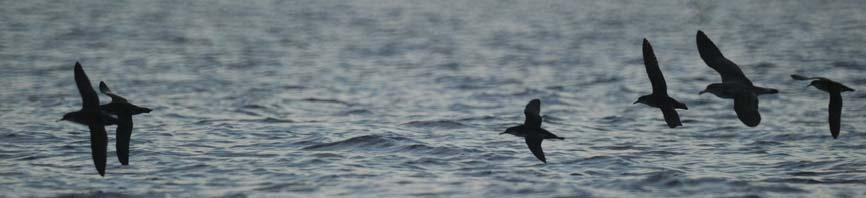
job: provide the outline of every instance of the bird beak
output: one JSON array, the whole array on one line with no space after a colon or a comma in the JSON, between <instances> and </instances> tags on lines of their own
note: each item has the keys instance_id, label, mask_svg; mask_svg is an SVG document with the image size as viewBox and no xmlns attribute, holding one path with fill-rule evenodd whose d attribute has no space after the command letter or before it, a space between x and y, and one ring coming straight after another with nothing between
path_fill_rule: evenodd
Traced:
<instances>
[{"instance_id":1,"label":"bird beak","mask_svg":"<svg viewBox=\"0 0 866 198\"><path fill-rule=\"evenodd\" d=\"M506 132L502 132L498 135L506 134Z\"/></svg>"},{"instance_id":2,"label":"bird beak","mask_svg":"<svg viewBox=\"0 0 866 198\"><path fill-rule=\"evenodd\" d=\"M632 104L638 104L639 102L640 101L636 101Z\"/></svg>"},{"instance_id":3,"label":"bird beak","mask_svg":"<svg viewBox=\"0 0 866 198\"><path fill-rule=\"evenodd\" d=\"M704 91L700 91L699 94L700 95L701 95L707 92L706 90L702 90Z\"/></svg>"},{"instance_id":4,"label":"bird beak","mask_svg":"<svg viewBox=\"0 0 866 198\"><path fill-rule=\"evenodd\" d=\"M64 120L62 119L58 119L60 120L56 120L56 122L59 122Z\"/></svg>"}]
</instances>

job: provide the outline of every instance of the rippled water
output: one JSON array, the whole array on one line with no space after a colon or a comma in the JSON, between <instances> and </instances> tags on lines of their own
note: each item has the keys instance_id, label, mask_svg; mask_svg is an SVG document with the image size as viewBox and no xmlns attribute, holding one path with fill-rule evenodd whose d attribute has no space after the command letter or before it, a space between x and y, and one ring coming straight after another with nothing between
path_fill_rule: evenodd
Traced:
<instances>
[{"instance_id":1,"label":"rippled water","mask_svg":"<svg viewBox=\"0 0 866 198\"><path fill-rule=\"evenodd\" d=\"M617 197L716 196L866 196L866 125L866 17L866 4L856 1L432 1L35 1L2 1L0 8L0 127L0 192L5 196L230 196L491 197L505 195L519 197L577 196ZM137 117L132 146L131 166L121 166L114 157L114 127L110 127L108 175L99 178L91 163L87 128L65 122L53 122L81 105L73 80L72 65L80 60L94 83L103 80L135 103L155 110ZM762 124L749 129L736 119L731 101L697 93L708 84L719 81L719 77L697 55L693 37L700 28L758 85L780 89L780 94L761 97ZM668 83L669 93L691 108L681 112L685 127L668 130L658 110L631 102L650 91L640 52L644 36L652 42ZM523 121L523 106L532 98L542 99L543 127L567 140L543 142L549 164L542 164L530 154L522 138L497 134ZM842 133L838 140L831 139L826 121L828 95L787 76L792 73L830 77L859 91L844 93Z\"/></svg>"}]
</instances>

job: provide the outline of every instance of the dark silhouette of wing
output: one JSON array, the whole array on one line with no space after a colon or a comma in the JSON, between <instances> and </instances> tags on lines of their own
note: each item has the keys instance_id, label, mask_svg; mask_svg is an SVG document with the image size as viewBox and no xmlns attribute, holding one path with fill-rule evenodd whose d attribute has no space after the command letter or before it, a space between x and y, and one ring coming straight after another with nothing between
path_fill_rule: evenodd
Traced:
<instances>
[{"instance_id":1,"label":"dark silhouette of wing","mask_svg":"<svg viewBox=\"0 0 866 198\"><path fill-rule=\"evenodd\" d=\"M751 81L747 78L741 70L738 65L724 57L723 55L717 47L702 31L698 31L696 40L699 53L704 62L720 74L723 83L736 82L744 83L748 85L752 85Z\"/></svg>"},{"instance_id":2,"label":"dark silhouette of wing","mask_svg":"<svg viewBox=\"0 0 866 198\"><path fill-rule=\"evenodd\" d=\"M127 99L112 92L105 82L101 81L99 87L101 92L111 97L113 101L109 104L103 105L103 109L111 112L117 115L117 127L116 131L117 135L116 144L117 156L122 165L129 165L129 155L130 151L131 135L133 127L132 115L143 113L149 113L151 109L139 107L132 104L128 103Z\"/></svg>"},{"instance_id":3,"label":"dark silhouette of wing","mask_svg":"<svg viewBox=\"0 0 866 198\"><path fill-rule=\"evenodd\" d=\"M671 97L667 97L665 100L667 101L665 102L671 105L676 109L681 109L688 110L688 108L685 104L680 102L675 99L674 99Z\"/></svg>"},{"instance_id":4,"label":"dark silhouette of wing","mask_svg":"<svg viewBox=\"0 0 866 198\"><path fill-rule=\"evenodd\" d=\"M91 152L93 161L98 172L101 177L105 175L106 162L107 156L107 144L108 138L104 126L95 126L95 124L89 125L91 136L90 134Z\"/></svg>"},{"instance_id":5,"label":"dark silhouette of wing","mask_svg":"<svg viewBox=\"0 0 866 198\"><path fill-rule=\"evenodd\" d=\"M107 150L107 135L104 126L104 122L102 118L98 96L91 86L89 79L80 64L77 61L74 70L74 76L78 89L83 101L82 106L82 112L84 112L88 126L90 130L90 136L91 152L94 164L98 172L103 177L105 173Z\"/></svg>"},{"instance_id":6,"label":"dark silhouette of wing","mask_svg":"<svg viewBox=\"0 0 866 198\"><path fill-rule=\"evenodd\" d=\"M131 135L133 127L132 115L126 112L122 115L118 115L118 120L116 132L116 144L117 156L122 165L129 165L129 153L130 149Z\"/></svg>"},{"instance_id":7,"label":"dark silhouette of wing","mask_svg":"<svg viewBox=\"0 0 866 198\"><path fill-rule=\"evenodd\" d=\"M675 128L678 126L682 126L679 116L677 112L674 107L670 106L664 106L660 108L664 116L665 120L667 124L670 128Z\"/></svg>"},{"instance_id":8,"label":"dark silhouette of wing","mask_svg":"<svg viewBox=\"0 0 866 198\"><path fill-rule=\"evenodd\" d=\"M99 105L99 99L97 93L93 89L88 77L87 76L82 67L77 61L74 70L74 78L81 97L82 97L82 102L83 106L82 109L98 109Z\"/></svg>"},{"instance_id":9,"label":"dark silhouette of wing","mask_svg":"<svg viewBox=\"0 0 866 198\"><path fill-rule=\"evenodd\" d=\"M643 57L647 73L653 88L653 94L657 94L666 95L666 83L662 73L658 65L657 59L655 55L651 45L647 39L643 39Z\"/></svg>"},{"instance_id":10,"label":"dark silhouette of wing","mask_svg":"<svg viewBox=\"0 0 866 198\"><path fill-rule=\"evenodd\" d=\"M743 93L735 96L734 101L734 108L737 115L740 120L746 125L750 127L755 127L760 123L761 119L758 109L758 100L757 96L753 93Z\"/></svg>"},{"instance_id":11,"label":"dark silhouette of wing","mask_svg":"<svg viewBox=\"0 0 866 198\"><path fill-rule=\"evenodd\" d=\"M130 104L131 106L131 111L132 115L135 115L143 113L148 113L152 111L151 109L143 107L141 107Z\"/></svg>"},{"instance_id":12,"label":"dark silhouette of wing","mask_svg":"<svg viewBox=\"0 0 866 198\"><path fill-rule=\"evenodd\" d=\"M795 74L793 74L791 75L792 79L797 80L830 80L822 77L806 77L801 75Z\"/></svg>"},{"instance_id":13,"label":"dark silhouette of wing","mask_svg":"<svg viewBox=\"0 0 866 198\"><path fill-rule=\"evenodd\" d=\"M556 139L563 140L566 138L560 137L542 128L539 128L534 131L542 138L545 139Z\"/></svg>"},{"instance_id":14,"label":"dark silhouette of wing","mask_svg":"<svg viewBox=\"0 0 866 198\"><path fill-rule=\"evenodd\" d=\"M538 99L534 99L529 102L525 108L524 113L526 118L525 121L524 126L531 128L541 128L542 118L540 115L540 100Z\"/></svg>"},{"instance_id":15,"label":"dark silhouette of wing","mask_svg":"<svg viewBox=\"0 0 866 198\"><path fill-rule=\"evenodd\" d=\"M543 139L539 137L535 137L527 136L525 139L526 143L528 147L535 157L542 161L542 162L546 163L546 159L541 146Z\"/></svg>"},{"instance_id":16,"label":"dark silhouette of wing","mask_svg":"<svg viewBox=\"0 0 866 198\"><path fill-rule=\"evenodd\" d=\"M838 86L840 93L842 92L851 91L855 91L855 90L845 85L838 82L832 81L830 82L832 82L837 85L838 85Z\"/></svg>"},{"instance_id":17,"label":"dark silhouette of wing","mask_svg":"<svg viewBox=\"0 0 866 198\"><path fill-rule=\"evenodd\" d=\"M830 92L829 113L829 118L828 118L831 134L834 139L836 139L840 133L841 115L842 101L841 92L837 90Z\"/></svg>"},{"instance_id":18,"label":"dark silhouette of wing","mask_svg":"<svg viewBox=\"0 0 866 198\"><path fill-rule=\"evenodd\" d=\"M100 83L99 88L102 93L107 95L111 97L112 98L112 102L127 103L129 102L125 99L125 98L115 94L110 89L103 81L100 81Z\"/></svg>"}]
</instances>

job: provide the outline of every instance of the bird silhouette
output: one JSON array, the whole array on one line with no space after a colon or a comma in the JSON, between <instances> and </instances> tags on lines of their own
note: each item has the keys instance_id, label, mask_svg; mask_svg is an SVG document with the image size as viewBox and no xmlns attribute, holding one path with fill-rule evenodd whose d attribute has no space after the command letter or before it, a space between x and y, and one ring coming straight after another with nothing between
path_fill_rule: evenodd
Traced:
<instances>
[{"instance_id":1,"label":"bird silhouette","mask_svg":"<svg viewBox=\"0 0 866 198\"><path fill-rule=\"evenodd\" d=\"M66 120L81 124L88 125L90 132L90 141L92 158L99 175L104 177L105 173L107 149L107 137L103 115L105 113L100 110L100 104L98 95L92 87L88 77L80 64L77 61L74 70L74 77L79 93L82 98L82 109L75 112L67 113L62 120Z\"/></svg>"},{"instance_id":2,"label":"bird silhouette","mask_svg":"<svg viewBox=\"0 0 866 198\"><path fill-rule=\"evenodd\" d=\"M129 103L127 99L112 92L108 86L103 82L101 81L99 86L100 92L111 97L112 101L109 103L101 106L101 109L105 111L117 115L117 123L116 134L117 132L116 144L117 156L122 165L129 165L129 148L133 126L132 116L138 114L145 113L149 113L151 109L140 107L133 104Z\"/></svg>"},{"instance_id":3,"label":"bird silhouette","mask_svg":"<svg viewBox=\"0 0 866 198\"><path fill-rule=\"evenodd\" d=\"M829 113L828 120L832 137L835 139L839 136L840 131L841 119L841 109L843 104L841 94L843 92L851 91L855 91L855 90L835 81L822 77L807 77L795 74L792 74L791 77L796 80L812 80L808 86L813 86L818 89L827 92L830 96L829 107L828 109Z\"/></svg>"},{"instance_id":4,"label":"bird silhouette","mask_svg":"<svg viewBox=\"0 0 866 198\"><path fill-rule=\"evenodd\" d=\"M499 134L511 134L520 137L524 137L527 145L534 156L546 164L546 159L541 144L544 139L556 139L563 140L564 138L555 135L541 127L542 122L542 118L540 115L540 99L532 99L527 105L524 110L524 113L526 118L524 124L507 128L505 132Z\"/></svg>"},{"instance_id":5,"label":"bird silhouette","mask_svg":"<svg viewBox=\"0 0 866 198\"><path fill-rule=\"evenodd\" d=\"M667 125L671 128L675 128L678 126L682 126L679 116L676 109L688 109L686 105L668 96L666 84L664 77L658 65L658 62L651 45L647 39L643 39L643 57L647 73L652 86L652 94L641 96L634 104L640 103L661 109Z\"/></svg>"},{"instance_id":6,"label":"bird silhouette","mask_svg":"<svg viewBox=\"0 0 866 198\"><path fill-rule=\"evenodd\" d=\"M750 127L755 127L760 123L761 119L758 106L758 96L765 94L774 94L779 92L775 89L754 86L752 82L747 78L738 65L724 57L716 45L703 32L699 30L696 37L697 45L700 56L707 65L719 73L722 79L722 83L714 83L707 86L705 90L701 91L700 94L708 92L720 97L734 100L734 109L739 119L746 125Z\"/></svg>"}]
</instances>

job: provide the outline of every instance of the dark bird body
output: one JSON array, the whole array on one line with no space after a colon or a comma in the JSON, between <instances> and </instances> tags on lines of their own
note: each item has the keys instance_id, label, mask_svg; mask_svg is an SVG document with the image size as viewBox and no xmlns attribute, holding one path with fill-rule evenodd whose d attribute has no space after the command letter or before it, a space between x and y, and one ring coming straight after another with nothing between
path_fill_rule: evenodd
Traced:
<instances>
[{"instance_id":1,"label":"dark bird body","mask_svg":"<svg viewBox=\"0 0 866 198\"><path fill-rule=\"evenodd\" d=\"M64 116L63 120L67 120L87 125L90 131L90 138L91 150L93 161L98 172L103 177L105 173L107 146L107 135L105 129L104 113L100 108L98 95L92 87L88 77L79 63L76 63L74 70L74 76L78 90L82 98L82 109L76 112L69 113Z\"/></svg>"},{"instance_id":2,"label":"dark bird body","mask_svg":"<svg viewBox=\"0 0 866 198\"><path fill-rule=\"evenodd\" d=\"M122 165L129 165L129 148L133 126L132 116L141 113L150 113L150 109L137 106L130 103L124 98L112 92L108 86L104 82L100 82L99 88L102 93L111 97L112 101L109 103L101 106L101 109L105 111L117 115L117 127L116 131L117 135L116 144L117 154L118 158Z\"/></svg>"},{"instance_id":3,"label":"dark bird body","mask_svg":"<svg viewBox=\"0 0 866 198\"><path fill-rule=\"evenodd\" d=\"M653 93L639 97L635 104L640 103L653 107L661 109L666 122L670 128L674 128L678 126L682 126L679 116L675 109L687 109L686 105L668 96L666 88L666 83L663 75L658 65L658 62L651 46L648 40L644 39L643 42L643 57L647 73L652 85Z\"/></svg>"},{"instance_id":4,"label":"dark bird body","mask_svg":"<svg viewBox=\"0 0 866 198\"><path fill-rule=\"evenodd\" d=\"M546 164L546 159L541 144L544 139L565 139L554 134L542 128L541 129L542 118L540 115L540 99L532 99L527 105L524 111L526 118L524 124L508 128L500 134L511 134L520 137L524 137L527 145L534 156Z\"/></svg>"},{"instance_id":5,"label":"dark bird body","mask_svg":"<svg viewBox=\"0 0 866 198\"><path fill-rule=\"evenodd\" d=\"M830 128L831 135L835 140L839 135L840 131L841 119L842 101L841 92L854 91L854 90L842 84L823 77L806 77L794 74L790 76L796 80L812 80L808 86L813 86L820 90L827 92L830 96L829 106L828 110L829 112L828 121Z\"/></svg>"},{"instance_id":6,"label":"dark bird body","mask_svg":"<svg viewBox=\"0 0 866 198\"><path fill-rule=\"evenodd\" d=\"M754 86L752 82L747 78L738 65L724 57L718 48L702 31L698 31L696 38L698 50L703 61L710 67L719 73L722 79L722 83L714 83L707 86L705 90L700 92L700 94L708 92L720 97L734 100L734 109L739 119L747 126L754 127L760 123L761 117L758 108L758 96L765 94L774 94L779 92L775 89Z\"/></svg>"},{"instance_id":7,"label":"dark bird body","mask_svg":"<svg viewBox=\"0 0 866 198\"><path fill-rule=\"evenodd\" d=\"M88 125L88 121L87 120L81 111L78 111L74 112L70 112L64 115L62 119L57 121L68 121L79 124L84 125ZM100 113L100 117L102 118L104 125L108 126L112 125L116 125L118 121L115 115L112 114L105 111L101 105L100 107L101 111Z\"/></svg>"}]
</instances>

